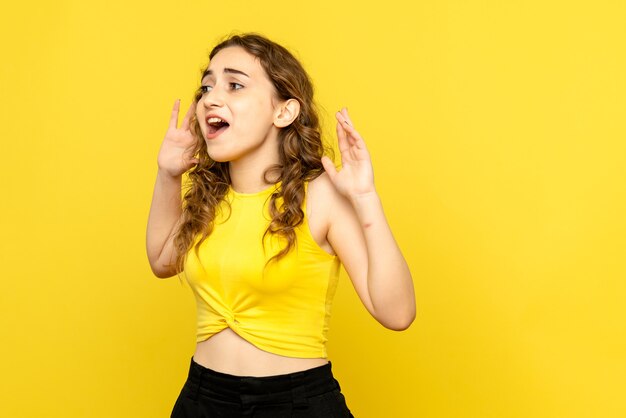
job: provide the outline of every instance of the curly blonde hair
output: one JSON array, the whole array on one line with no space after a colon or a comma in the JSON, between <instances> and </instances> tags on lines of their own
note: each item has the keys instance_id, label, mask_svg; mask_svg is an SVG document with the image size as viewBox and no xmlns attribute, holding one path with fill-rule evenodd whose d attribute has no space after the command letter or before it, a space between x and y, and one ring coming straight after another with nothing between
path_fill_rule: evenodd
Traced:
<instances>
[{"instance_id":1,"label":"curly blonde hair","mask_svg":"<svg viewBox=\"0 0 626 418\"><path fill-rule=\"evenodd\" d=\"M288 253L296 244L295 228L302 224L305 216L301 208L304 198L304 182L315 178L324 172L321 159L327 149L322 142L319 118L313 99L313 85L308 75L298 60L285 48L258 34L232 35L214 47L209 56L209 61L222 49L236 46L241 47L257 58L274 86L277 95L281 100L296 99L300 105L300 113L292 123L278 132L279 162L266 170L263 178L270 184L269 176L281 182L281 187L273 193L269 202L269 212L272 219L261 240L269 234L277 234L285 239L286 245L281 251L271 257L268 262L277 261ZM191 129L197 139L193 151L200 162L188 173L189 177L183 199L183 210L174 241L177 255L175 261L176 271L183 272L186 257L197 235L202 232L202 236L195 246L196 256L202 242L211 234L218 205L224 198L231 184L228 162L215 162L210 158L196 116L191 119ZM194 96L197 103L202 94L199 89Z\"/></svg>"}]
</instances>

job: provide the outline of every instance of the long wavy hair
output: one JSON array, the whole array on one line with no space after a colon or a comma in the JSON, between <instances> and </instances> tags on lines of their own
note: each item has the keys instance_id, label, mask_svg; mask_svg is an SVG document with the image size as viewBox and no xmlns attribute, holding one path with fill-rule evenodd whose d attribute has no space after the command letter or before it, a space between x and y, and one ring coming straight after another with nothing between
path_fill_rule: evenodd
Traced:
<instances>
[{"instance_id":1,"label":"long wavy hair","mask_svg":"<svg viewBox=\"0 0 626 418\"><path fill-rule=\"evenodd\" d=\"M304 182L315 178L324 172L321 159L327 149L323 145L318 114L313 99L314 90L310 78L298 60L285 48L260 35L251 33L231 36L214 47L209 56L209 61L222 49L236 46L241 47L257 58L274 86L277 97L282 100L297 99L300 105L299 115L290 125L281 129L278 134L279 163L269 167L264 173L264 178L267 183L281 182L281 186L271 196L269 203L270 222L261 240L263 243L268 234L275 234L283 238L287 245L269 259L268 263L284 257L296 244L295 228L302 224L305 216L301 208L304 198ZM195 246L196 256L202 242L211 234L216 213L231 184L228 162L213 161L210 157L198 121L194 115L191 121L191 129L197 139L192 153L199 159L199 163L189 171L183 199L183 208L174 240L174 245L177 255L175 260L176 272L183 272L186 257L197 235L201 233L201 238ZM199 88L195 95L195 102L200 100L202 94Z\"/></svg>"}]
</instances>

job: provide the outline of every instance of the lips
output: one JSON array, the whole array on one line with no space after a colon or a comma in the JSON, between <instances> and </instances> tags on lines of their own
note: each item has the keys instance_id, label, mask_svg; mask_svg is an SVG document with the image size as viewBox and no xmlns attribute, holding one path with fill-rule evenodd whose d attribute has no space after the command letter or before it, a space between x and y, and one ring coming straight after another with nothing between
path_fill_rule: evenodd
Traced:
<instances>
[{"instance_id":1,"label":"lips","mask_svg":"<svg viewBox=\"0 0 626 418\"><path fill-rule=\"evenodd\" d=\"M206 135L208 139L214 139L226 130L230 126L228 122L224 119L216 115L209 115L206 117L207 131L207 135Z\"/></svg>"}]
</instances>

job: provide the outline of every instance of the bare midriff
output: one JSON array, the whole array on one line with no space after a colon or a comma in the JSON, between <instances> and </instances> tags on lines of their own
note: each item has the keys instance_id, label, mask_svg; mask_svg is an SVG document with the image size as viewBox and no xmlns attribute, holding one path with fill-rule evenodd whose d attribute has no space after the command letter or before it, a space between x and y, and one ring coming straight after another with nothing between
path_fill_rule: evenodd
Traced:
<instances>
[{"instance_id":1,"label":"bare midriff","mask_svg":"<svg viewBox=\"0 0 626 418\"><path fill-rule=\"evenodd\" d=\"M205 367L218 372L239 376L252 376L259 377L293 373L313 368L327 364L328 360L324 358L296 358L283 356L267 352L258 348L238 335L229 327L207 339L198 343L193 357L195 362Z\"/></svg>"}]
</instances>

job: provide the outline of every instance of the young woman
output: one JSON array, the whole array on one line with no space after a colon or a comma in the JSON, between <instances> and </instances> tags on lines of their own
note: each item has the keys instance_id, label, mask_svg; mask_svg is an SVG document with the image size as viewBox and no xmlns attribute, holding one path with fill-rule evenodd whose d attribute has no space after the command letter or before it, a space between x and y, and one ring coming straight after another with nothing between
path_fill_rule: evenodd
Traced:
<instances>
[{"instance_id":1,"label":"young woman","mask_svg":"<svg viewBox=\"0 0 626 418\"><path fill-rule=\"evenodd\" d=\"M338 142L343 166L339 171L324 153L310 79L300 63L283 47L259 35L249 34L229 37L213 49L195 99L178 128L179 100L174 103L169 126L158 156L158 171L147 229L147 253L154 275L163 279L183 272L196 298L198 315L197 346L191 360L189 375L174 406L171 417L352 417L327 359L326 344L330 311L338 277L339 263L343 264L364 306L385 328L405 330L415 318L415 301L411 274L389 228L374 184L373 171L367 148L345 108L336 114ZM189 171L189 184L181 200L182 174Z\"/></svg>"}]
</instances>

